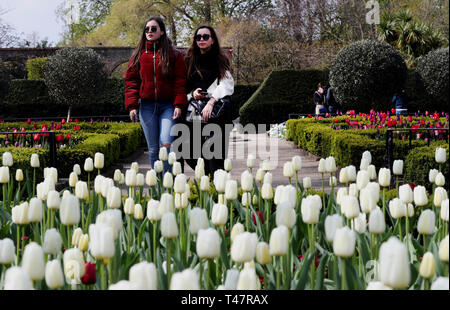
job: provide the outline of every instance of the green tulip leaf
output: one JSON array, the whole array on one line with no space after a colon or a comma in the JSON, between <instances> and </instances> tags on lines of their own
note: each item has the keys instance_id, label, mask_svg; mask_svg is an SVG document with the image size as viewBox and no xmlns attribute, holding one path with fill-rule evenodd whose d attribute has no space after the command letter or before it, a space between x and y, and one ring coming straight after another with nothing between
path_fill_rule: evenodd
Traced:
<instances>
[{"instance_id":1,"label":"green tulip leaf","mask_svg":"<svg viewBox=\"0 0 450 310\"><path fill-rule=\"evenodd\" d=\"M316 285L315 288L317 290L323 290L323 281L325 277L325 267L328 262L329 257L328 252L321 257L319 266L316 272L317 272L317 274L315 284Z\"/></svg>"},{"instance_id":2,"label":"green tulip leaf","mask_svg":"<svg viewBox=\"0 0 450 310\"><path fill-rule=\"evenodd\" d=\"M311 264L314 260L314 255L313 253L309 253L302 263L301 269L299 270L298 279L297 285L295 289L298 290L304 290L308 281L308 277L310 269Z\"/></svg>"}]
</instances>

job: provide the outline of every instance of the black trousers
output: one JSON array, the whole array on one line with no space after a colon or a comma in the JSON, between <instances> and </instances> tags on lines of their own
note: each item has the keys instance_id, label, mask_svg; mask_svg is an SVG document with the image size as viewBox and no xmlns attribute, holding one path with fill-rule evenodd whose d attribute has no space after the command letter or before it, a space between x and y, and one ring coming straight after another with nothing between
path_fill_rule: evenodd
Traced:
<instances>
[{"instance_id":1,"label":"black trousers","mask_svg":"<svg viewBox=\"0 0 450 310\"><path fill-rule=\"evenodd\" d=\"M212 176L217 169L224 169L224 161L227 157L228 152L229 136L232 127L231 125L227 126L225 122L220 120L211 122L203 123L198 122L195 124L192 122L185 122L190 131L189 142L185 144L189 146L189 156L180 159L184 173L184 166L183 159L194 171L197 164L198 157L204 158L205 168L205 174ZM207 126L211 124L215 124L212 126ZM207 132L213 130L212 132Z\"/></svg>"}]
</instances>

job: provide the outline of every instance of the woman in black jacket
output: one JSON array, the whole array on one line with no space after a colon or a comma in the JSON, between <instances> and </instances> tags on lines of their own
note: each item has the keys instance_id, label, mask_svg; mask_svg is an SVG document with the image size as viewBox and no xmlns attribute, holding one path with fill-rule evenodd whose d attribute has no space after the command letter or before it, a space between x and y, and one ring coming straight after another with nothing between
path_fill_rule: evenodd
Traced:
<instances>
[{"instance_id":1,"label":"woman in black jacket","mask_svg":"<svg viewBox=\"0 0 450 310\"><path fill-rule=\"evenodd\" d=\"M229 130L226 130L225 125L229 120L227 115L213 119L211 116L214 106L221 99L228 98L234 93L234 82L231 72L231 65L230 60L220 46L215 30L210 25L203 25L198 27L194 33L193 42L189 49L185 58L187 70L187 84L186 88L188 101L202 99L206 104L201 112L202 123L202 127L212 123L219 125L221 138L216 140L218 137L213 135L205 137L202 136L201 142L202 150L205 143L209 143L213 145L211 149L215 157L208 159L212 154L199 154L199 150L193 150L195 144L191 142L191 154L190 158L185 158L188 165L194 169L197 162L197 157L202 157L205 162L205 174L212 174L218 169L223 169L224 159L227 157ZM190 123L191 135L191 139L199 139L192 130L192 123ZM220 141L221 147L215 148ZM191 112L188 107L188 114Z\"/></svg>"}]
</instances>

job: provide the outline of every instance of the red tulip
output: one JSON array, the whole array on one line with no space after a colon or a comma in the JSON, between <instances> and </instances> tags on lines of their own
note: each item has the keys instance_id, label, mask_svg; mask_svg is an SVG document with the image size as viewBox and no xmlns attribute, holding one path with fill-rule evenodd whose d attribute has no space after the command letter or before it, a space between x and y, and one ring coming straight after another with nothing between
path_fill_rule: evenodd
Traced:
<instances>
[{"instance_id":1,"label":"red tulip","mask_svg":"<svg viewBox=\"0 0 450 310\"><path fill-rule=\"evenodd\" d=\"M66 136L66 139L69 140L70 140L71 136L69 132Z\"/></svg>"},{"instance_id":2,"label":"red tulip","mask_svg":"<svg viewBox=\"0 0 450 310\"><path fill-rule=\"evenodd\" d=\"M260 219L260 221L263 225L264 221L264 220L262 212L258 210L257 212ZM252 213L252 219L254 224L257 225L256 222L255 213Z\"/></svg>"},{"instance_id":3,"label":"red tulip","mask_svg":"<svg viewBox=\"0 0 450 310\"><path fill-rule=\"evenodd\" d=\"M63 124L65 124L66 121L64 120L66 119L62 119L61 122Z\"/></svg>"},{"instance_id":4,"label":"red tulip","mask_svg":"<svg viewBox=\"0 0 450 310\"><path fill-rule=\"evenodd\" d=\"M56 141L59 142L63 142L64 140L64 135L61 134L61 135L56 136Z\"/></svg>"},{"instance_id":5,"label":"red tulip","mask_svg":"<svg viewBox=\"0 0 450 310\"><path fill-rule=\"evenodd\" d=\"M84 275L81 279L82 283L86 285L91 285L96 283L96 272L95 263L85 262L85 273Z\"/></svg>"},{"instance_id":6,"label":"red tulip","mask_svg":"<svg viewBox=\"0 0 450 310\"><path fill-rule=\"evenodd\" d=\"M60 130L62 128L61 123L57 123L56 126L56 130Z\"/></svg>"},{"instance_id":7,"label":"red tulip","mask_svg":"<svg viewBox=\"0 0 450 310\"><path fill-rule=\"evenodd\" d=\"M25 123L28 124L32 123L31 122L31 120L29 117Z\"/></svg>"},{"instance_id":8,"label":"red tulip","mask_svg":"<svg viewBox=\"0 0 450 310\"><path fill-rule=\"evenodd\" d=\"M33 140L37 142L38 141L40 140L40 134L34 134L33 136Z\"/></svg>"}]
</instances>

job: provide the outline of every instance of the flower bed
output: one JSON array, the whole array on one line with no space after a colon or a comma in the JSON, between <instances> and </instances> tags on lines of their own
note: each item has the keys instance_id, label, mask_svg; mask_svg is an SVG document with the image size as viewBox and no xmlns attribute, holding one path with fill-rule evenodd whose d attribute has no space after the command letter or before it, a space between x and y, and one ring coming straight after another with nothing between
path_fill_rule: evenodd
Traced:
<instances>
[{"instance_id":1,"label":"flower bed","mask_svg":"<svg viewBox=\"0 0 450 310\"><path fill-rule=\"evenodd\" d=\"M245 290L314 289L337 290L360 289L448 289L448 214L449 204L445 176L436 171L431 192L421 186L398 183L397 175L402 173L403 163L398 162L394 170L396 178L392 178L389 170L382 168L377 171L372 161L373 155L367 151L362 154L360 170L350 166L344 167L337 176L336 161L332 156L321 160L318 168L324 179L330 178L331 190L329 196L319 189L312 189L307 178L298 181L298 173L302 168L301 157L297 156L282 166L286 184L272 189L270 168L267 161L255 172L250 166L237 181L229 173L232 167L225 162L226 170L218 170L211 179L204 175L204 161L198 161L194 180L188 180L181 172L181 167L174 154L162 149L153 170L144 171L134 162L127 171L116 170L113 179L102 177L105 156L99 153L83 162L78 161L69 176L69 188L58 193L53 188L60 175L57 169L46 169L45 177L35 181L10 177L9 170L16 158L7 152L2 154L3 164L0 171L2 189L0 235L0 272L4 280L3 289L210 289ZM17 182L31 183L36 193L24 200L15 199L10 187L17 188ZM449 157L444 149L436 149L434 167L441 169ZM171 164L171 172L163 172L164 160ZM387 194L387 189L392 185L398 189ZM81 176L81 164L88 176Z\"/></svg>"},{"instance_id":2,"label":"flower bed","mask_svg":"<svg viewBox=\"0 0 450 310\"><path fill-rule=\"evenodd\" d=\"M357 114L350 112L349 114L336 117L307 117L302 119L288 120L286 124L287 130L286 138L296 143L300 149L301 148L321 157L335 156L338 166L343 167L359 161L359 155L368 149L374 156L374 163L378 168L386 165L386 132L389 127L399 129L416 126L416 128L436 128L432 131L434 135L432 140L428 142L429 133L414 132L410 143L408 133L403 131L394 132L394 138L393 153L394 159L408 160L407 167L411 167L405 175L405 181L417 184L426 184L427 178L427 173L431 168L429 159L415 157L417 148L425 148L430 144L428 157L433 157L433 150L439 146L445 148L448 152L448 130L445 134L440 128L448 128L448 114L441 118L435 115L409 116L390 116L386 113ZM448 174L448 165L443 170ZM420 154L425 154L422 150ZM415 168L417 173L413 173Z\"/></svg>"},{"instance_id":3,"label":"flower bed","mask_svg":"<svg viewBox=\"0 0 450 310\"><path fill-rule=\"evenodd\" d=\"M56 142L58 166L62 173L67 174L72 170L73 162L78 162L82 161L87 157L93 157L97 150L105 154L105 163L107 167L117 160L121 157L125 157L133 152L139 147L145 143L143 132L139 123L94 122L92 119L90 122L80 122L75 119L67 122L63 119L58 122L32 122L30 121L10 123L0 122L0 132L16 132L18 134L0 135L0 152L8 151L19 157L13 168L21 168L25 170L29 165L31 154L38 149L43 149L38 153L44 165L48 165L50 156L48 146L49 146L48 133L36 133L32 135L26 135L22 132L29 131L54 131L56 136ZM42 168L38 171L42 176Z\"/></svg>"}]
</instances>

